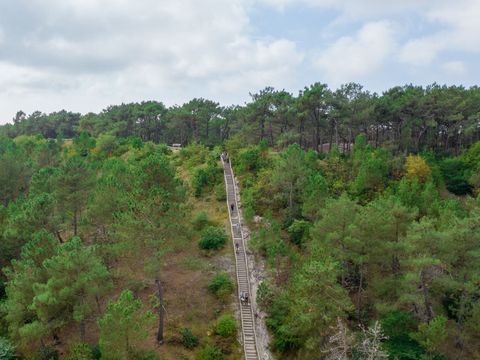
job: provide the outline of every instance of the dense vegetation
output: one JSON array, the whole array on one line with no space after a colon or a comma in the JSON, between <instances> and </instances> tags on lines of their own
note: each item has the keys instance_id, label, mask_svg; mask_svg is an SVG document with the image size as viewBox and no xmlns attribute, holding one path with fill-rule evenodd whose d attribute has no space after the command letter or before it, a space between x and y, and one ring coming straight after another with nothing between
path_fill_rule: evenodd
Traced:
<instances>
[{"instance_id":1,"label":"dense vegetation","mask_svg":"<svg viewBox=\"0 0 480 360\"><path fill-rule=\"evenodd\" d=\"M92 113L84 115L63 111L47 114L36 111L28 116L20 110L13 119L13 123L2 127L2 133L11 137L22 135L41 135L47 139L72 138L84 131L95 137L102 136L97 140L107 149L113 137L136 137L158 143L181 143L185 145L194 142L217 146L236 134L242 140L253 144L265 139L269 146L284 147L297 142L302 148L326 151L337 145L341 150L350 148L357 135L363 134L369 143L375 146L383 146L397 152L416 152L426 150L438 152L458 153L480 139L478 120L480 116L480 88L447 87L434 84L425 88L411 85L393 88L380 95L364 90L361 85L353 83L347 84L334 91L329 89L325 84L316 83L300 91L297 96L268 87L252 96L252 100L244 106L223 107L213 101L202 99L194 99L184 105L167 108L161 103L153 101L111 106L98 114Z\"/></svg>"},{"instance_id":2,"label":"dense vegetation","mask_svg":"<svg viewBox=\"0 0 480 360\"><path fill-rule=\"evenodd\" d=\"M0 280L0 359L15 359L16 354L28 359L94 359L156 359L155 344L167 343L163 352L168 359L199 352L205 347L212 348L224 358L233 358L234 340L217 335L200 340L200 336L214 332L223 316L230 316L224 304L231 301L233 286L229 274L216 268L200 250L198 243L215 244L208 249L217 249L225 245L226 236L222 227L224 219L210 219L205 211L196 216L195 226L191 225L194 202L206 201L207 197L197 199L194 195L210 186L195 184L195 175L207 163L215 163L218 154L202 147L172 155L166 146L134 139L113 138L107 145L83 132L71 141L45 139L40 136L22 135L12 139L3 136L0 140L1 186L0 223L0 265L3 270ZM185 282L176 276L180 273L198 279ZM195 295L190 304L182 305L181 300ZM210 202L223 209L224 201L217 202L214 197ZM193 305L205 309L200 313L188 309ZM177 341L186 352L168 349L178 347ZM217 165L210 170L218 175L220 169ZM221 184L221 179L216 176L213 185ZM212 259L216 254L209 251L208 256ZM166 319L166 308L171 317Z\"/></svg>"},{"instance_id":3,"label":"dense vegetation","mask_svg":"<svg viewBox=\"0 0 480 360\"><path fill-rule=\"evenodd\" d=\"M212 217L211 208L218 203L223 209L225 196L218 160L222 147L228 151L240 183L245 217L252 231L251 249L267 262L267 278L259 286L258 301L272 335L271 349L281 358L316 359L474 359L480 357L480 200L480 89L432 85L426 88L410 86L392 88L381 95L368 93L357 84L347 84L334 92L318 82L295 95L269 88L252 95L252 101L242 106L224 108L204 98L169 108L157 102L112 106L98 114L52 113L17 114L13 123L0 127L0 266L4 269L0 281L1 311L0 350L7 360L16 354L48 360L60 350L72 358L152 358L147 340L155 334L158 343L163 343L164 308L173 308L164 297L176 286L169 281L186 270L166 265L173 256L198 270L194 283L202 284L203 294L197 305L206 301L218 309L210 312L203 327L191 321L195 306L185 307L186 317L165 329L173 344L198 359L234 358L236 322L227 309L234 287L227 268L208 272L201 261L232 252L222 222ZM163 143L182 143L184 148L173 155ZM171 301L196 302L196 297L178 293ZM140 272L133 283L130 269Z\"/></svg>"}]
</instances>

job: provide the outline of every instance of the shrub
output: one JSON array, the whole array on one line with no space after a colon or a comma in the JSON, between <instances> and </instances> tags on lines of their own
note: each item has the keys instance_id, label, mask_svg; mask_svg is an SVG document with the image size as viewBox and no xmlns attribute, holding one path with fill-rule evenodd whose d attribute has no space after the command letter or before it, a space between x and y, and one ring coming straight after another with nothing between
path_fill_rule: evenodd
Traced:
<instances>
[{"instance_id":1,"label":"shrub","mask_svg":"<svg viewBox=\"0 0 480 360\"><path fill-rule=\"evenodd\" d=\"M15 352L16 350L13 344L7 339L0 337L0 360L12 360L16 358Z\"/></svg>"},{"instance_id":2,"label":"shrub","mask_svg":"<svg viewBox=\"0 0 480 360\"><path fill-rule=\"evenodd\" d=\"M270 287L267 282L263 281L261 282L260 282L258 286L257 297L257 302L265 309L269 308L272 303L274 296L272 289Z\"/></svg>"},{"instance_id":3,"label":"shrub","mask_svg":"<svg viewBox=\"0 0 480 360\"><path fill-rule=\"evenodd\" d=\"M410 313L398 311L394 311L388 313L383 316L380 322L385 335L387 338L384 342L383 348L393 357L400 360L407 359L417 359L421 358L424 352L419 344L410 337L410 333L415 330L417 325L414 316Z\"/></svg>"},{"instance_id":4,"label":"shrub","mask_svg":"<svg viewBox=\"0 0 480 360\"><path fill-rule=\"evenodd\" d=\"M184 347L188 349L192 349L199 345L199 339L192 332L189 328L183 328L180 332L180 333L182 337L182 343Z\"/></svg>"},{"instance_id":5,"label":"shrub","mask_svg":"<svg viewBox=\"0 0 480 360\"><path fill-rule=\"evenodd\" d=\"M299 246L303 245L303 244L305 240L308 236L309 234L310 224L308 221L295 219L292 224L288 227L288 231L290 235L290 240L295 244Z\"/></svg>"},{"instance_id":6,"label":"shrub","mask_svg":"<svg viewBox=\"0 0 480 360\"><path fill-rule=\"evenodd\" d=\"M417 155L410 155L406 157L405 168L405 176L409 179L417 178L421 182L425 182L429 177L431 173L431 169L425 160L421 156Z\"/></svg>"},{"instance_id":7,"label":"shrub","mask_svg":"<svg viewBox=\"0 0 480 360\"><path fill-rule=\"evenodd\" d=\"M217 296L217 297L222 298L231 293L234 287L232 282L228 274L224 272L220 272L215 275L210 281L208 285L208 290Z\"/></svg>"},{"instance_id":8,"label":"shrub","mask_svg":"<svg viewBox=\"0 0 480 360\"><path fill-rule=\"evenodd\" d=\"M207 213L204 211L202 211L198 213L197 214L192 221L192 224L195 230L201 230L205 228L208 225L209 221Z\"/></svg>"},{"instance_id":9,"label":"shrub","mask_svg":"<svg viewBox=\"0 0 480 360\"><path fill-rule=\"evenodd\" d=\"M196 360L223 360L224 358L222 351L215 347L210 345L206 345L204 348L199 351L196 355Z\"/></svg>"},{"instance_id":10,"label":"shrub","mask_svg":"<svg viewBox=\"0 0 480 360\"><path fill-rule=\"evenodd\" d=\"M226 200L226 196L225 185L222 183L216 185L214 191L216 200L219 201L224 201Z\"/></svg>"},{"instance_id":11,"label":"shrub","mask_svg":"<svg viewBox=\"0 0 480 360\"><path fill-rule=\"evenodd\" d=\"M202 237L199 243L200 248L206 250L217 250L225 246L227 240L227 236L222 228L210 226L205 228L202 234Z\"/></svg>"},{"instance_id":12,"label":"shrub","mask_svg":"<svg viewBox=\"0 0 480 360\"><path fill-rule=\"evenodd\" d=\"M39 359L42 360L57 360L59 359L59 355L57 350L54 347L50 346L44 346L40 348L39 353Z\"/></svg>"},{"instance_id":13,"label":"shrub","mask_svg":"<svg viewBox=\"0 0 480 360\"><path fill-rule=\"evenodd\" d=\"M203 168L199 168L195 170L195 171L192 178L192 185L194 192L195 197L200 197L202 193L203 188L208 184L208 175L205 169Z\"/></svg>"},{"instance_id":14,"label":"shrub","mask_svg":"<svg viewBox=\"0 0 480 360\"><path fill-rule=\"evenodd\" d=\"M68 360L93 360L94 358L92 353L92 349L89 345L82 343L74 345L70 350L69 353L65 359Z\"/></svg>"},{"instance_id":15,"label":"shrub","mask_svg":"<svg viewBox=\"0 0 480 360\"><path fill-rule=\"evenodd\" d=\"M225 314L220 317L217 322L216 327L216 333L221 336L225 338L232 337L236 334L237 328L236 320L229 314Z\"/></svg>"},{"instance_id":16,"label":"shrub","mask_svg":"<svg viewBox=\"0 0 480 360\"><path fill-rule=\"evenodd\" d=\"M89 345L90 347L93 359L98 360L102 357L101 356L100 346L97 344L93 345Z\"/></svg>"},{"instance_id":17,"label":"shrub","mask_svg":"<svg viewBox=\"0 0 480 360\"><path fill-rule=\"evenodd\" d=\"M471 186L468 182L469 175L467 166L464 162L458 159L445 159L440 165L440 167L447 189L454 194L459 195L466 195L471 193Z\"/></svg>"},{"instance_id":18,"label":"shrub","mask_svg":"<svg viewBox=\"0 0 480 360\"><path fill-rule=\"evenodd\" d=\"M151 350L132 350L129 354L129 359L134 360L160 360L160 357L155 351Z\"/></svg>"},{"instance_id":19,"label":"shrub","mask_svg":"<svg viewBox=\"0 0 480 360\"><path fill-rule=\"evenodd\" d=\"M197 197L201 196L204 188L208 186L213 186L218 183L221 179L222 169L215 163L209 163L207 166L197 167L193 173L192 180L192 186L194 191L194 195Z\"/></svg>"}]
</instances>

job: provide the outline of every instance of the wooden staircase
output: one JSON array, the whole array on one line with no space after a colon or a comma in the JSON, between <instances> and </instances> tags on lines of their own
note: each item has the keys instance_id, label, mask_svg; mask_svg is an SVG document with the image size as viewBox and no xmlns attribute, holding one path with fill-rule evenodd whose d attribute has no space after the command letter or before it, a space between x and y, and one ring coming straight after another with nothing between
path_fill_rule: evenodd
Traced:
<instances>
[{"instance_id":1,"label":"wooden staircase","mask_svg":"<svg viewBox=\"0 0 480 360\"><path fill-rule=\"evenodd\" d=\"M235 250L236 270L238 296L237 298L240 303L240 312L242 331L242 337L245 356L245 360L259 360L257 345L255 327L255 319L251 303L251 295L248 266L242 227L239 212L239 203L237 195L237 190L232 169L230 162L226 162L222 161L224 169L224 174L227 198L227 204L229 215L231 231L234 245L234 249L236 249L236 244L238 244L238 250ZM250 301L242 304L239 299L241 292L249 293ZM234 203L234 209L231 211L230 205Z\"/></svg>"}]
</instances>

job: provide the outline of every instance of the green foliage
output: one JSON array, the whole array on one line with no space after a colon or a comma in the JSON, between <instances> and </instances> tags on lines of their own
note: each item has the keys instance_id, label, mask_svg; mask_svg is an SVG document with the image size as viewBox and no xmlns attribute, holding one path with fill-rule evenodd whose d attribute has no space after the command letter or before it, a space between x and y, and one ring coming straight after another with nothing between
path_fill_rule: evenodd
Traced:
<instances>
[{"instance_id":1,"label":"green foliage","mask_svg":"<svg viewBox=\"0 0 480 360\"><path fill-rule=\"evenodd\" d=\"M218 201L225 201L226 199L226 192L224 183L219 183L214 187L215 199Z\"/></svg>"},{"instance_id":2,"label":"green foliage","mask_svg":"<svg viewBox=\"0 0 480 360\"><path fill-rule=\"evenodd\" d=\"M202 237L199 242L199 247L204 250L218 250L224 247L228 238L223 228L211 226L209 226L204 229L202 233Z\"/></svg>"},{"instance_id":3,"label":"green foliage","mask_svg":"<svg viewBox=\"0 0 480 360\"><path fill-rule=\"evenodd\" d=\"M13 360L17 358L16 353L16 349L14 345L7 339L2 337L0 337L0 360Z\"/></svg>"},{"instance_id":4,"label":"green foliage","mask_svg":"<svg viewBox=\"0 0 480 360\"><path fill-rule=\"evenodd\" d=\"M182 344L185 348L189 349L193 349L199 345L199 340L197 336L195 336L189 328L184 328L180 330L180 334L182 338Z\"/></svg>"},{"instance_id":5,"label":"green foliage","mask_svg":"<svg viewBox=\"0 0 480 360\"><path fill-rule=\"evenodd\" d=\"M88 344L80 343L71 347L65 359L68 360L93 360L94 358L91 347Z\"/></svg>"},{"instance_id":6,"label":"green foliage","mask_svg":"<svg viewBox=\"0 0 480 360\"><path fill-rule=\"evenodd\" d=\"M391 356L400 360L408 360L419 359L424 352L421 346L409 335L416 329L416 321L411 313L396 311L392 311L381 318L381 323L384 333L387 338L384 343L384 347Z\"/></svg>"},{"instance_id":7,"label":"green foliage","mask_svg":"<svg viewBox=\"0 0 480 360\"><path fill-rule=\"evenodd\" d=\"M192 177L192 185L195 197L200 197L206 187L212 188L221 181L222 177L222 169L214 162L210 162L205 166L199 167L194 170Z\"/></svg>"},{"instance_id":8,"label":"green foliage","mask_svg":"<svg viewBox=\"0 0 480 360\"><path fill-rule=\"evenodd\" d=\"M447 323L447 319L443 316L437 316L428 323L424 323L420 324L418 328L418 332L411 334L412 338L419 342L429 353L434 353L439 352L443 345L448 335L446 327Z\"/></svg>"},{"instance_id":9,"label":"green foliage","mask_svg":"<svg viewBox=\"0 0 480 360\"><path fill-rule=\"evenodd\" d=\"M58 360L59 358L59 354L57 350L53 347L49 346L42 346L39 351L39 360Z\"/></svg>"},{"instance_id":10,"label":"green foliage","mask_svg":"<svg viewBox=\"0 0 480 360\"><path fill-rule=\"evenodd\" d=\"M274 300L275 295L272 290L268 283L265 281L263 281L259 283L257 291L257 303L265 309L269 309L271 305Z\"/></svg>"},{"instance_id":11,"label":"green foliage","mask_svg":"<svg viewBox=\"0 0 480 360\"><path fill-rule=\"evenodd\" d=\"M289 226L288 231L290 235L290 239L293 243L297 245L302 246L309 235L309 230L311 226L311 225L308 221L300 220L294 220L292 224Z\"/></svg>"},{"instance_id":12,"label":"green foliage","mask_svg":"<svg viewBox=\"0 0 480 360\"><path fill-rule=\"evenodd\" d=\"M215 328L215 332L220 336L226 338L234 337L236 335L237 329L237 325L236 321L233 317L233 316L229 314L225 314L220 317L217 321Z\"/></svg>"},{"instance_id":13,"label":"green foliage","mask_svg":"<svg viewBox=\"0 0 480 360\"><path fill-rule=\"evenodd\" d=\"M465 163L460 159L445 159L440 163L440 167L444 181L448 190L453 193L457 195L465 195L471 193L471 187L468 182L469 176L468 169Z\"/></svg>"},{"instance_id":14,"label":"green foliage","mask_svg":"<svg viewBox=\"0 0 480 360\"><path fill-rule=\"evenodd\" d=\"M129 359L134 360L161 360L160 355L159 357L158 353L153 350L145 350L141 349L139 350L131 350L129 354Z\"/></svg>"},{"instance_id":15,"label":"green foliage","mask_svg":"<svg viewBox=\"0 0 480 360\"><path fill-rule=\"evenodd\" d=\"M230 295L234 288L233 282L228 274L224 272L220 272L215 275L209 282L208 287L209 291L216 295L216 296L220 298L224 298L229 295Z\"/></svg>"},{"instance_id":16,"label":"green foliage","mask_svg":"<svg viewBox=\"0 0 480 360\"><path fill-rule=\"evenodd\" d=\"M221 350L211 345L206 345L205 347L197 352L195 358L197 360L222 360L224 359L224 355Z\"/></svg>"},{"instance_id":17,"label":"green foliage","mask_svg":"<svg viewBox=\"0 0 480 360\"><path fill-rule=\"evenodd\" d=\"M209 223L209 221L207 213L204 211L199 211L192 220L192 224L195 230L199 231L204 229Z\"/></svg>"},{"instance_id":18,"label":"green foliage","mask_svg":"<svg viewBox=\"0 0 480 360\"><path fill-rule=\"evenodd\" d=\"M133 351L137 351L148 334L148 330L152 320L153 314L149 312L144 312L142 308L142 304L140 300L134 298L133 293L128 290L124 290L117 300L109 303L106 312L98 322L100 329L100 338L99 342L102 355L102 359L122 359L126 357Z\"/></svg>"}]
</instances>

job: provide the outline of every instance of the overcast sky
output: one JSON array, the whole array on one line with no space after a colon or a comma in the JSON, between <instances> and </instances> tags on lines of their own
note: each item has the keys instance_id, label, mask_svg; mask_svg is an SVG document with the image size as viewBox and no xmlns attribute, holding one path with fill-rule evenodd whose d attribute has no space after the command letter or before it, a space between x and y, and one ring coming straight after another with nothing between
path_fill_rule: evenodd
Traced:
<instances>
[{"instance_id":1,"label":"overcast sky","mask_svg":"<svg viewBox=\"0 0 480 360\"><path fill-rule=\"evenodd\" d=\"M438 83L472 85L478 84L480 79L480 0L177 0L0 0L0 123L10 121L17 110L49 112L64 109L81 112L98 111L111 104L145 100L160 100L167 105L180 104L194 97L210 98L223 104L242 103L248 100L248 94L270 85L296 93L306 85L319 81L327 83L334 89L344 82L359 82L369 90L380 92L394 85Z\"/></svg>"}]
</instances>

